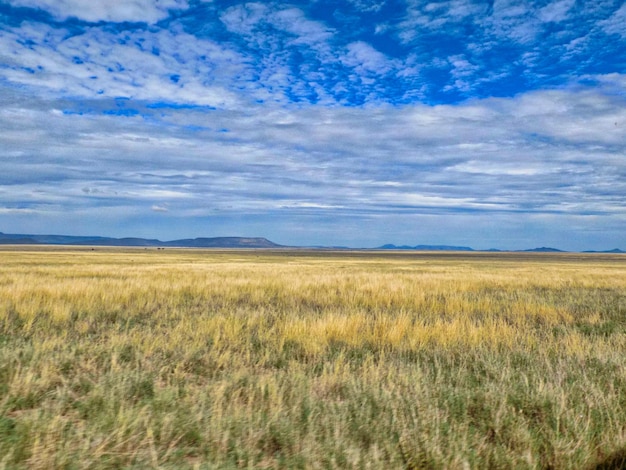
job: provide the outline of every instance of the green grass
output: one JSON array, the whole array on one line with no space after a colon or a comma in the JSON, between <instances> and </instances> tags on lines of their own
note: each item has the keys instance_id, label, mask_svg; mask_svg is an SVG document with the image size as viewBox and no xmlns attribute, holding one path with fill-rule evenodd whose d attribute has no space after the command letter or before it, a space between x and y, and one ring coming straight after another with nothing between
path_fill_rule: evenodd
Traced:
<instances>
[{"instance_id":1,"label":"green grass","mask_svg":"<svg viewBox=\"0 0 626 470\"><path fill-rule=\"evenodd\" d=\"M626 258L613 255L565 255L395 254L149 250L38 250L22 248L0 251L0 468L546 468L623 468L626 447Z\"/></svg>"}]
</instances>

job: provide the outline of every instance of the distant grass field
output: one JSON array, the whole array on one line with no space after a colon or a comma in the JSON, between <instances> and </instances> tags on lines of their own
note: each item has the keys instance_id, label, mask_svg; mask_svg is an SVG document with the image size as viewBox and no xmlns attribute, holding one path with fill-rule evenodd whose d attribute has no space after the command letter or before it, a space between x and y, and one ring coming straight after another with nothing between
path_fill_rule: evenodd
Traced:
<instances>
[{"instance_id":1,"label":"distant grass field","mask_svg":"<svg viewBox=\"0 0 626 470\"><path fill-rule=\"evenodd\" d=\"M0 468L66 469L145 468L460 468L582 469L621 468L626 457L626 256L614 255L533 254L363 253L89 249L0 248Z\"/></svg>"}]
</instances>

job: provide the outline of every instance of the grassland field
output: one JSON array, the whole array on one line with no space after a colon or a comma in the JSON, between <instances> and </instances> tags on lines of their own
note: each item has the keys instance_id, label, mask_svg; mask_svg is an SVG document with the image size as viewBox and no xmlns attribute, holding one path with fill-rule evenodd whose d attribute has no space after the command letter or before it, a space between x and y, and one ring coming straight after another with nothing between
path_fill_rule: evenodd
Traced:
<instances>
[{"instance_id":1,"label":"grassland field","mask_svg":"<svg viewBox=\"0 0 626 470\"><path fill-rule=\"evenodd\" d=\"M626 255L588 254L337 252L50 248L0 247L0 469L228 468L499 469L626 469Z\"/></svg>"}]
</instances>

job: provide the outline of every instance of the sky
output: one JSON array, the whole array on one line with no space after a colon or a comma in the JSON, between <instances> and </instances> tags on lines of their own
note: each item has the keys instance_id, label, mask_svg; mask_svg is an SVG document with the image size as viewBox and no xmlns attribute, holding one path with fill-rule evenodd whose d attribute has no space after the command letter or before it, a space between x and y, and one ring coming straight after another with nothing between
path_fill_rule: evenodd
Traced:
<instances>
[{"instance_id":1,"label":"sky","mask_svg":"<svg viewBox=\"0 0 626 470\"><path fill-rule=\"evenodd\" d=\"M364 247L429 244L515 249L551 246L569 250L626 249L626 5L621 0L493 1L366 0L266 2L211 0L0 0L0 231L7 233L125 236L171 239L224 236L259 236L280 244Z\"/></svg>"}]
</instances>

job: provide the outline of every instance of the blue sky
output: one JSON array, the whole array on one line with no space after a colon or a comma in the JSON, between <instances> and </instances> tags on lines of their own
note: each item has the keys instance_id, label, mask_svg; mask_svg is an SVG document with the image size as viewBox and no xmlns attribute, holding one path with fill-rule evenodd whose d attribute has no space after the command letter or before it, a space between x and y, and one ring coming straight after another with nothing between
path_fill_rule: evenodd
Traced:
<instances>
[{"instance_id":1,"label":"blue sky","mask_svg":"<svg viewBox=\"0 0 626 470\"><path fill-rule=\"evenodd\" d=\"M626 5L614 0L503 1L331 0L279 2L251 2L207 0L0 0L0 231L7 233L57 233L79 235L139 236L169 239L203 236L263 236L281 244L371 247L383 244L446 244L517 249L546 245L572 250L626 248Z\"/></svg>"}]
</instances>

